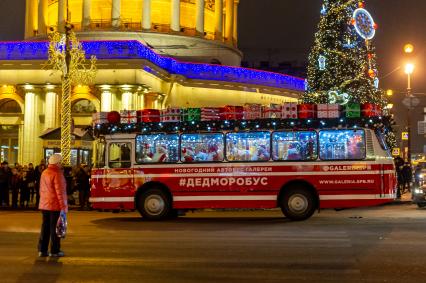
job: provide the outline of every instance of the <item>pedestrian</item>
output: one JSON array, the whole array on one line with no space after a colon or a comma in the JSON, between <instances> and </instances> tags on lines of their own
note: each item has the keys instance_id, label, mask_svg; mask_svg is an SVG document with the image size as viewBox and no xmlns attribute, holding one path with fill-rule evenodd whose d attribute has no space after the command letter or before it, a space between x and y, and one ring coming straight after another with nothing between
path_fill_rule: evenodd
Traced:
<instances>
[{"instance_id":1,"label":"pedestrian","mask_svg":"<svg viewBox=\"0 0 426 283\"><path fill-rule=\"evenodd\" d=\"M3 206L9 206L9 179L11 174L10 169L8 166L8 162L4 160L1 164L0 173L0 205Z\"/></svg>"},{"instance_id":2,"label":"pedestrian","mask_svg":"<svg viewBox=\"0 0 426 283\"><path fill-rule=\"evenodd\" d=\"M85 207L89 208L89 204L88 202L90 190L90 175L88 171L88 166L85 164L81 164L76 173L75 180L76 180L76 184L79 194L79 201L80 209L84 209Z\"/></svg>"},{"instance_id":3,"label":"pedestrian","mask_svg":"<svg viewBox=\"0 0 426 283\"><path fill-rule=\"evenodd\" d=\"M402 171L404 163L404 161L400 156L396 156L398 157L395 157L394 162L396 171L397 179L397 198L400 198L401 196L404 180Z\"/></svg>"},{"instance_id":4,"label":"pedestrian","mask_svg":"<svg viewBox=\"0 0 426 283\"><path fill-rule=\"evenodd\" d=\"M32 203L34 202L35 194L35 171L34 167L32 163L29 163L28 166L27 175L27 179L29 192L30 200L29 198L30 203Z\"/></svg>"},{"instance_id":5,"label":"pedestrian","mask_svg":"<svg viewBox=\"0 0 426 283\"><path fill-rule=\"evenodd\" d=\"M19 192L21 184L21 177L19 173L17 168L12 168L11 172L12 172L9 183L9 187L12 192L12 208L17 208L18 206L18 200Z\"/></svg>"},{"instance_id":6,"label":"pedestrian","mask_svg":"<svg viewBox=\"0 0 426 283\"><path fill-rule=\"evenodd\" d=\"M49 159L49 164L46 170L43 171L40 180L40 201L39 208L42 213L42 224L38 247L39 257L44 257L48 256L49 240L51 243L49 256L56 257L60 257L64 256L64 252L60 248L60 239L56 233L56 225L60 215L62 214L66 215L68 208L66 190L66 184L61 165L62 158L60 154L54 153Z\"/></svg>"},{"instance_id":7,"label":"pedestrian","mask_svg":"<svg viewBox=\"0 0 426 283\"><path fill-rule=\"evenodd\" d=\"M27 177L28 172L28 168L24 167L25 168L27 168L21 171L20 193L20 207L23 208L23 207L28 208L30 199L30 189L28 185L28 175Z\"/></svg>"},{"instance_id":8,"label":"pedestrian","mask_svg":"<svg viewBox=\"0 0 426 283\"><path fill-rule=\"evenodd\" d=\"M410 187L412 180L413 175L412 173L412 169L410 163L406 162L403 167L402 170L403 178L404 182L403 186L403 190L406 191L410 192L411 191Z\"/></svg>"}]
</instances>

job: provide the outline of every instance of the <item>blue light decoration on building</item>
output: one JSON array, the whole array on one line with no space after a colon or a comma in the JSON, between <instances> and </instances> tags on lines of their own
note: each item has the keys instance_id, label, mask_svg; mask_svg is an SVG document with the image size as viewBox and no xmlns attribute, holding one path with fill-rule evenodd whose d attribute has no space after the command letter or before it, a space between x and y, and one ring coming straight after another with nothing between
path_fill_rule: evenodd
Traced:
<instances>
[{"instance_id":1,"label":"blue light decoration on building","mask_svg":"<svg viewBox=\"0 0 426 283\"><path fill-rule=\"evenodd\" d=\"M98 60L125 59L140 59L149 61L164 70L171 74L177 75L181 75L189 79L220 81L237 83L241 83L294 90L303 92L305 89L305 83L304 79L283 74L238 67L206 64L198 63L182 62L172 58L159 55L151 49L137 41L82 41L81 43L88 59L94 54ZM25 60L47 60L48 42L0 42L0 60L10 61L14 60L18 61Z\"/></svg>"}]
</instances>

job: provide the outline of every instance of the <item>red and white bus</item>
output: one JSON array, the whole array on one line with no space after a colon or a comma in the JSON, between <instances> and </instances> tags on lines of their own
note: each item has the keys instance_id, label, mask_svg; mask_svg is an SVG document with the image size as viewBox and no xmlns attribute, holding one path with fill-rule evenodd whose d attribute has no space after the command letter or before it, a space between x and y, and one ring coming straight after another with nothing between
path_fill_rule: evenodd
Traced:
<instances>
[{"instance_id":1,"label":"red and white bus","mask_svg":"<svg viewBox=\"0 0 426 283\"><path fill-rule=\"evenodd\" d=\"M267 209L279 207L287 218L294 220L308 219L316 210L323 208L350 208L383 204L394 200L396 186L394 164L381 136L370 128L351 128L288 130L273 130L233 131L173 133L162 132L152 133L118 133L99 135L96 141L94 164L91 179L91 202L94 209L137 209L145 219L158 220L173 215L179 210L226 208L248 208Z\"/></svg>"}]
</instances>

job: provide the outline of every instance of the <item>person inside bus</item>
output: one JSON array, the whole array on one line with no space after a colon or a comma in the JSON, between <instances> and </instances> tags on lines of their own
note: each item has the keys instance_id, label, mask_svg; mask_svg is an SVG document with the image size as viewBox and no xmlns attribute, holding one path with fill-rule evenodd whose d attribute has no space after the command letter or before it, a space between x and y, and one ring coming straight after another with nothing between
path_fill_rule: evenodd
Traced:
<instances>
[{"instance_id":1,"label":"person inside bus","mask_svg":"<svg viewBox=\"0 0 426 283\"><path fill-rule=\"evenodd\" d=\"M266 161L270 159L270 156L269 151L266 146L267 145L260 145L257 152L257 157L256 155L255 161Z\"/></svg>"},{"instance_id":2,"label":"person inside bus","mask_svg":"<svg viewBox=\"0 0 426 283\"><path fill-rule=\"evenodd\" d=\"M129 148L127 143L123 143L121 146L121 168L130 168L131 166L130 158L131 152L130 148Z\"/></svg>"},{"instance_id":3,"label":"person inside bus","mask_svg":"<svg viewBox=\"0 0 426 283\"><path fill-rule=\"evenodd\" d=\"M186 147L182 149L182 162L187 163L195 162L194 161L194 152L192 148L190 147Z\"/></svg>"},{"instance_id":4,"label":"person inside bus","mask_svg":"<svg viewBox=\"0 0 426 283\"><path fill-rule=\"evenodd\" d=\"M168 161L168 153L167 149L165 145L159 145L156 147L156 151L152 156L152 162L157 163L163 163Z\"/></svg>"}]
</instances>

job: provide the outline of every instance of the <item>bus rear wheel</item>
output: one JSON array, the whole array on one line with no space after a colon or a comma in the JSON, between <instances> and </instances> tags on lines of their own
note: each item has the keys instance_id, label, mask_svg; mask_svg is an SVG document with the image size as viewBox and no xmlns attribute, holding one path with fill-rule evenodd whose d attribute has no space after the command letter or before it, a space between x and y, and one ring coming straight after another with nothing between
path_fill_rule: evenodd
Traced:
<instances>
[{"instance_id":1,"label":"bus rear wheel","mask_svg":"<svg viewBox=\"0 0 426 283\"><path fill-rule=\"evenodd\" d=\"M295 221L300 221L305 220L311 217L315 211L316 207L316 199L313 193L307 189L300 187L292 187L285 190L282 195L280 204L283 214L288 218Z\"/></svg>"},{"instance_id":2,"label":"bus rear wheel","mask_svg":"<svg viewBox=\"0 0 426 283\"><path fill-rule=\"evenodd\" d=\"M137 200L137 208L142 217L148 220L160 220L168 217L171 211L171 202L167 194L163 190L154 188L155 189L149 189L139 194Z\"/></svg>"}]
</instances>

